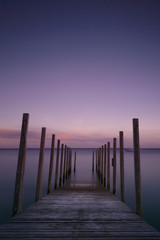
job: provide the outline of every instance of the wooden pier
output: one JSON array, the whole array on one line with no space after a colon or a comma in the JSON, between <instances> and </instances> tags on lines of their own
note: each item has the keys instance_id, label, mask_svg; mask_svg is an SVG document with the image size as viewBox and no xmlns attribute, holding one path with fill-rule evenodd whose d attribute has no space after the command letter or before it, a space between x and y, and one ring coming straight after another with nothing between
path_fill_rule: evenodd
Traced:
<instances>
[{"instance_id":1,"label":"wooden pier","mask_svg":"<svg viewBox=\"0 0 160 240\"><path fill-rule=\"evenodd\" d=\"M106 190L104 187L98 186L87 185L82 186L71 184L54 191L53 193L49 194L37 202L20 214L16 216L6 223L0 226L0 239L15 239L13 240L21 239L43 239L47 240L52 239L110 239L114 240L119 239L127 239L132 240L139 239L160 239L160 233L155 230L150 226L140 217L132 212L130 208L128 207L114 195Z\"/></svg>"},{"instance_id":2,"label":"wooden pier","mask_svg":"<svg viewBox=\"0 0 160 240\"><path fill-rule=\"evenodd\" d=\"M26 125L22 124L22 131L20 145L20 152L18 160L17 173L15 189L13 212L13 217L5 223L0 225L0 239L11 239L15 240L20 239L30 239L37 240L42 239L46 240L53 239L84 239L88 240L95 239L123 240L160 239L160 233L144 221L142 217L141 204L140 164L138 123L137 119L133 121L133 127L135 132L134 136L135 164L135 184L137 184L135 188L136 198L136 214L124 203L125 199L124 194L124 174L123 133L120 131L120 150L121 172L120 176L121 180L121 201L116 196L116 138L113 139L113 189L111 193L110 188L110 143L105 144L92 153L91 160L91 171L94 176L94 181L87 184L79 184L76 180L76 152L74 155L74 170L71 179L72 165L72 150L65 145L65 151L63 155L64 146L62 143L61 152L61 160L59 163L60 143L59 139L57 143L57 154L55 174L55 181L54 190L52 190L51 183L53 168L53 158L55 135L52 135L51 153L48 186L48 193L45 197L41 198L41 180L43 164L41 163L38 172L36 195L36 200L34 204L21 212L22 195L23 189L24 163L20 164L21 161L25 161L26 135L28 122L25 114L24 119ZM44 144L44 134L42 134L40 152L40 161L42 163ZM96 158L94 162L94 155ZM106 180L107 173L107 182Z\"/></svg>"}]
</instances>

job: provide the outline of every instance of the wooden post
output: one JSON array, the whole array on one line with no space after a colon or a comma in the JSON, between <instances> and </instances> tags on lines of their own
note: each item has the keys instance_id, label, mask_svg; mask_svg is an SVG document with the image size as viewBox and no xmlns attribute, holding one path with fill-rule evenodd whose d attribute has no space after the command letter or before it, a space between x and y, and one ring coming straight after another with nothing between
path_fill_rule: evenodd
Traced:
<instances>
[{"instance_id":1,"label":"wooden post","mask_svg":"<svg viewBox=\"0 0 160 240\"><path fill-rule=\"evenodd\" d=\"M114 138L113 141L113 164L114 162L113 169L113 194L117 193L116 192L116 138Z\"/></svg>"},{"instance_id":2,"label":"wooden post","mask_svg":"<svg viewBox=\"0 0 160 240\"><path fill-rule=\"evenodd\" d=\"M108 152L107 156L108 154L107 161L107 190L110 191L110 142L108 142L107 145L107 154Z\"/></svg>"},{"instance_id":3,"label":"wooden post","mask_svg":"<svg viewBox=\"0 0 160 240\"><path fill-rule=\"evenodd\" d=\"M102 156L101 161L101 184L103 184L103 145L101 148L102 155L100 156Z\"/></svg>"},{"instance_id":4,"label":"wooden post","mask_svg":"<svg viewBox=\"0 0 160 240\"><path fill-rule=\"evenodd\" d=\"M37 178L36 191L35 202L39 200L41 195L41 191L42 179L43 170L44 154L44 150L45 140L46 128L43 127L41 133L41 138L40 149L39 160L38 171Z\"/></svg>"},{"instance_id":5,"label":"wooden post","mask_svg":"<svg viewBox=\"0 0 160 240\"><path fill-rule=\"evenodd\" d=\"M20 139L19 152L17 166L16 178L15 185L14 194L13 207L12 214L13 216L17 214L21 211L22 207L23 192L24 182L25 163L26 157L26 151L27 135L29 118L29 114L28 113L24 113L23 116L21 130L21 135Z\"/></svg>"},{"instance_id":6,"label":"wooden post","mask_svg":"<svg viewBox=\"0 0 160 240\"><path fill-rule=\"evenodd\" d=\"M98 151L98 155L97 166L97 172L98 178L100 173L100 171L99 173L100 165L100 161L99 163L100 157L100 152L98 147L97 153Z\"/></svg>"},{"instance_id":7,"label":"wooden post","mask_svg":"<svg viewBox=\"0 0 160 240\"><path fill-rule=\"evenodd\" d=\"M75 151L74 158L74 174L76 170L76 153Z\"/></svg>"},{"instance_id":8,"label":"wooden post","mask_svg":"<svg viewBox=\"0 0 160 240\"><path fill-rule=\"evenodd\" d=\"M124 203L125 199L124 192L124 144L123 135L123 131L121 131L119 132L119 136L120 142L119 140L120 146L120 174L121 190L121 199Z\"/></svg>"},{"instance_id":9,"label":"wooden post","mask_svg":"<svg viewBox=\"0 0 160 240\"><path fill-rule=\"evenodd\" d=\"M55 189L57 189L58 182L58 178L59 164L59 152L60 144L60 140L58 140L57 143L57 153L56 162L56 166L55 179Z\"/></svg>"},{"instance_id":10,"label":"wooden post","mask_svg":"<svg viewBox=\"0 0 160 240\"><path fill-rule=\"evenodd\" d=\"M72 149L70 147L70 168L69 173L71 176L72 166Z\"/></svg>"},{"instance_id":11,"label":"wooden post","mask_svg":"<svg viewBox=\"0 0 160 240\"><path fill-rule=\"evenodd\" d=\"M106 143L104 146L104 187L106 187Z\"/></svg>"},{"instance_id":12,"label":"wooden post","mask_svg":"<svg viewBox=\"0 0 160 240\"><path fill-rule=\"evenodd\" d=\"M99 148L99 179L101 182L101 148Z\"/></svg>"},{"instance_id":13,"label":"wooden post","mask_svg":"<svg viewBox=\"0 0 160 240\"><path fill-rule=\"evenodd\" d=\"M60 169L60 179L59 184L61 187L62 183L62 174L63 160L63 152L64 144L62 144L61 147L61 156Z\"/></svg>"},{"instance_id":14,"label":"wooden post","mask_svg":"<svg viewBox=\"0 0 160 240\"><path fill-rule=\"evenodd\" d=\"M98 150L96 148L96 173L98 169L97 167L99 165L97 164L98 160Z\"/></svg>"},{"instance_id":15,"label":"wooden post","mask_svg":"<svg viewBox=\"0 0 160 240\"><path fill-rule=\"evenodd\" d=\"M67 145L65 145L65 150L64 157L64 161L63 174L63 183L64 185L66 174L66 161L67 149Z\"/></svg>"},{"instance_id":16,"label":"wooden post","mask_svg":"<svg viewBox=\"0 0 160 240\"><path fill-rule=\"evenodd\" d=\"M139 126L138 119L133 119L133 133L134 151L134 161L135 179L135 186L136 204L136 214L139 214L137 215L142 216L142 211L141 194L141 177L140 160L140 153L139 136Z\"/></svg>"},{"instance_id":17,"label":"wooden post","mask_svg":"<svg viewBox=\"0 0 160 240\"><path fill-rule=\"evenodd\" d=\"M94 152L93 150L92 159L92 171L94 174Z\"/></svg>"},{"instance_id":18,"label":"wooden post","mask_svg":"<svg viewBox=\"0 0 160 240\"><path fill-rule=\"evenodd\" d=\"M50 160L49 172L48 183L48 188L47 193L49 194L52 190L52 180L53 170L54 156L54 152L55 138L55 134L53 134L52 137L51 147Z\"/></svg>"},{"instance_id":19,"label":"wooden post","mask_svg":"<svg viewBox=\"0 0 160 240\"><path fill-rule=\"evenodd\" d=\"M68 167L69 163L68 165L69 155L69 147L67 147L66 160L66 181L68 178Z\"/></svg>"}]
</instances>

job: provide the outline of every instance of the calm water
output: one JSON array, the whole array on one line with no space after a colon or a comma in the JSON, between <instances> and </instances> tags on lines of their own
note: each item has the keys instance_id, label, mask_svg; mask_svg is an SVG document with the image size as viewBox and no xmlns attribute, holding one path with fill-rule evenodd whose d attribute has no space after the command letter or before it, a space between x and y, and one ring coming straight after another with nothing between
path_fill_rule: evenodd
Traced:
<instances>
[{"instance_id":1,"label":"calm water","mask_svg":"<svg viewBox=\"0 0 160 240\"><path fill-rule=\"evenodd\" d=\"M148 150L141 150L141 161L142 193L143 215L144 219L158 230L160 231L160 209L159 205L160 201L160 149ZM18 150L4 150L0 149L0 190L1 194L0 201L0 222L4 222L11 217L14 187L16 170L18 154ZM39 150L35 149L27 149L26 166L24 184L24 194L23 209L30 205L34 202L35 194L36 180L38 165L39 154ZM91 170L92 160L92 149L76 149L77 155L77 160L76 175L71 177L77 182L80 183L88 183L97 181L96 175L93 175ZM134 177L133 152L125 151L125 197L127 205L134 210L135 208L134 181ZM49 168L50 150L45 150L44 166L43 177L43 184L42 195L46 195L47 188L48 174ZM117 150L117 196L120 197L119 170L119 150ZM112 168L111 170L111 180L112 178ZM53 184L54 182L54 175L53 177ZM111 151L111 157L112 155L112 149ZM73 153L75 150L73 148ZM112 190L112 183L111 188Z\"/></svg>"}]
</instances>

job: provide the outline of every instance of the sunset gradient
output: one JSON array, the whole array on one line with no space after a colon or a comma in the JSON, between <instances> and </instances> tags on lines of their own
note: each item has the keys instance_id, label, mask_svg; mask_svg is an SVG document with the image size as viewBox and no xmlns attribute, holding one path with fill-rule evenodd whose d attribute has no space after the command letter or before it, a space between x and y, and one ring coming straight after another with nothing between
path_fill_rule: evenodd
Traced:
<instances>
[{"instance_id":1,"label":"sunset gradient","mask_svg":"<svg viewBox=\"0 0 160 240\"><path fill-rule=\"evenodd\" d=\"M0 43L0 131L0 148L18 147L22 116L23 112L30 113L28 140L28 147L39 147L41 127L47 127L46 147L50 147L51 135L55 132L57 140L59 137L64 143L68 143L72 147L96 147L110 140L114 137L118 138L120 130L124 132L126 147L132 147L132 118L139 118L140 124L140 137L141 147L147 147L160 148L160 113L159 109L160 97L160 16L159 12L160 6L159 0L68 0L0 0L0 30L1 34Z\"/></svg>"}]
</instances>

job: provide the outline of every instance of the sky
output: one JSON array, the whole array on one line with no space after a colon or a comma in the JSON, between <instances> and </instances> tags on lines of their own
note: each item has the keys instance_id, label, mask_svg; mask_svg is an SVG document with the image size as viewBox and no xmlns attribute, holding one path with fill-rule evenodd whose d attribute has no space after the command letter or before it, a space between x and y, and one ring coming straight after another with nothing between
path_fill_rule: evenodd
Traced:
<instances>
[{"instance_id":1,"label":"sky","mask_svg":"<svg viewBox=\"0 0 160 240\"><path fill-rule=\"evenodd\" d=\"M119 138L119 131L124 131L125 147L133 147L132 132L132 118L138 118L140 131L140 147L160 147L160 112L159 108L160 100L160 6L160 0L0 0L0 148L17 148L19 144L20 132L23 113L30 113L27 147L39 147L40 141L41 128L46 127L47 134L45 147L51 147L51 134L56 134L56 139L60 138L61 142L72 147L98 147L114 138Z\"/></svg>"}]
</instances>

